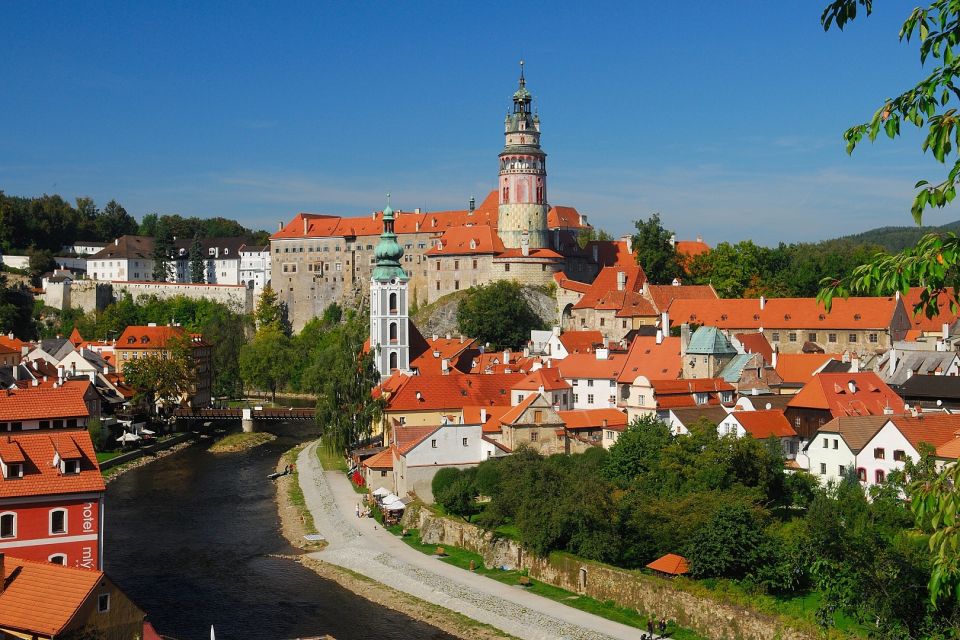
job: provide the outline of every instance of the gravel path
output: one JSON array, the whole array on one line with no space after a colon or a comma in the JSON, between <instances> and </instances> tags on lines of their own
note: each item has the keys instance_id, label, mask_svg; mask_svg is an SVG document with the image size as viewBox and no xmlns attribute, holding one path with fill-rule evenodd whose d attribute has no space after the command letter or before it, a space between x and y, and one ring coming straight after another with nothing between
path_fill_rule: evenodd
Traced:
<instances>
[{"instance_id":1,"label":"gravel path","mask_svg":"<svg viewBox=\"0 0 960 640\"><path fill-rule=\"evenodd\" d=\"M370 518L356 519L354 510L359 498L343 473L323 471L316 456L314 443L302 451L297 462L301 487L317 528L328 540L329 546L322 551L310 554L313 558L349 569L396 589L491 625L514 636L536 640L566 639L571 640L638 640L641 630L614 622L530 593L520 587L510 586L447 564L413 549L379 526Z\"/></svg>"}]
</instances>

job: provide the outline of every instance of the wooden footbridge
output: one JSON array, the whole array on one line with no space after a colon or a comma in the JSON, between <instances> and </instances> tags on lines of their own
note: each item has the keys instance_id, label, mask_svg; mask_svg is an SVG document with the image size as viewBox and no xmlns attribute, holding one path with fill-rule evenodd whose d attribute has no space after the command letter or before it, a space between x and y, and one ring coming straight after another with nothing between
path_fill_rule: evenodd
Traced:
<instances>
[{"instance_id":1,"label":"wooden footbridge","mask_svg":"<svg viewBox=\"0 0 960 640\"><path fill-rule=\"evenodd\" d=\"M176 420L188 423L230 423L240 422L244 431L253 431L256 423L265 422L313 422L315 418L315 410L310 408L268 408L255 407L251 408L221 408L199 409L178 409L173 414Z\"/></svg>"}]
</instances>

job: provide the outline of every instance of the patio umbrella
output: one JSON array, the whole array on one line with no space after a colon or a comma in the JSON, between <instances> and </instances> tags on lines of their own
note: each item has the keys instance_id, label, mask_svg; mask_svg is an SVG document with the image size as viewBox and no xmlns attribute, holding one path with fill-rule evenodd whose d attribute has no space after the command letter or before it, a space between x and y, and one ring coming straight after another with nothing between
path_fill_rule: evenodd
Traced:
<instances>
[{"instance_id":1,"label":"patio umbrella","mask_svg":"<svg viewBox=\"0 0 960 640\"><path fill-rule=\"evenodd\" d=\"M141 439L141 437L135 434L129 433L125 433L116 439L119 442L133 442L137 441Z\"/></svg>"},{"instance_id":2,"label":"patio umbrella","mask_svg":"<svg viewBox=\"0 0 960 640\"><path fill-rule=\"evenodd\" d=\"M379 488L373 491L372 494L376 496L385 496L390 494L389 490L383 487L379 487Z\"/></svg>"},{"instance_id":3,"label":"patio umbrella","mask_svg":"<svg viewBox=\"0 0 960 640\"><path fill-rule=\"evenodd\" d=\"M155 435L155 432L151 430L145 428L141 428L139 431L140 434L151 435Z\"/></svg>"}]
</instances>

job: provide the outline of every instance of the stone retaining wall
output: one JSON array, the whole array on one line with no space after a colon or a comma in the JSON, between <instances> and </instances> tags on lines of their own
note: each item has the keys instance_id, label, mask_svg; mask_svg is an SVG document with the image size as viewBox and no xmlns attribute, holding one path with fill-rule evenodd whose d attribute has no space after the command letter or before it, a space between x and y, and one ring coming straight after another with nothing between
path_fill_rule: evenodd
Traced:
<instances>
[{"instance_id":1,"label":"stone retaining wall","mask_svg":"<svg viewBox=\"0 0 960 640\"><path fill-rule=\"evenodd\" d=\"M194 433L183 433L153 445L142 447L120 455L105 461L99 464L101 471L135 460L146 455L152 455L160 452L193 438Z\"/></svg>"},{"instance_id":2,"label":"stone retaining wall","mask_svg":"<svg viewBox=\"0 0 960 640\"><path fill-rule=\"evenodd\" d=\"M435 515L427 509L411 507L404 516L404 525L419 528L423 543L454 546L482 555L485 566L527 570L531 578L602 601L612 601L619 605L674 620L679 624L713 640L814 640L816 636L787 626L775 617L698 596L677 588L670 580L581 559L571 555L556 553L547 558L541 558L527 552L514 540L498 538L474 525Z\"/></svg>"}]
</instances>

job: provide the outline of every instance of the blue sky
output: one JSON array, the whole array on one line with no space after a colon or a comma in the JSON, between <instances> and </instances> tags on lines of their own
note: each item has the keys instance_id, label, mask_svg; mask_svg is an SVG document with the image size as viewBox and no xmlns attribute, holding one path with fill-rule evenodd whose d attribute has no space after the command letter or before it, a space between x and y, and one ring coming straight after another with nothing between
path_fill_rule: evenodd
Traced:
<instances>
[{"instance_id":1,"label":"blue sky","mask_svg":"<svg viewBox=\"0 0 960 640\"><path fill-rule=\"evenodd\" d=\"M472 194L480 199L496 185L497 155L503 143L502 121L516 84L518 59L526 59L527 80L541 114L551 203L575 206L595 224L619 236L655 210L681 238L702 234L709 243L750 238L762 243L819 239L888 224L910 224L909 206L915 180L942 176L943 168L919 150L920 136L863 146L848 158L840 135L847 126L868 118L884 98L913 84L921 73L915 47L897 42L897 30L910 7L882 3L872 17L841 32L824 33L818 23L823 2L766 2L541 3L537 2L307 3L12 3L0 5L5 38L0 64L0 189L11 195L91 195L100 205L115 197L136 217L152 212L233 217L248 225L272 230L299 211L356 215L380 208L389 190L396 208L463 209ZM928 214L927 222L942 223L960 217L950 210Z\"/></svg>"}]
</instances>

